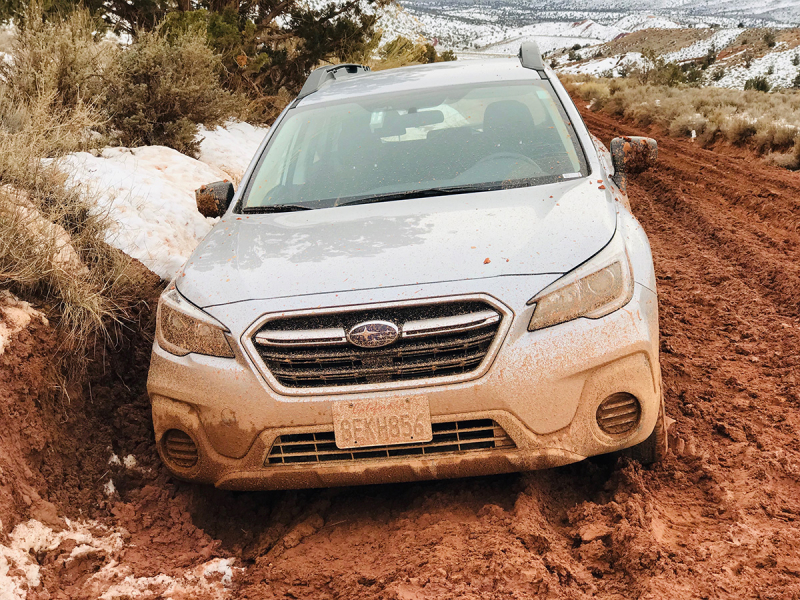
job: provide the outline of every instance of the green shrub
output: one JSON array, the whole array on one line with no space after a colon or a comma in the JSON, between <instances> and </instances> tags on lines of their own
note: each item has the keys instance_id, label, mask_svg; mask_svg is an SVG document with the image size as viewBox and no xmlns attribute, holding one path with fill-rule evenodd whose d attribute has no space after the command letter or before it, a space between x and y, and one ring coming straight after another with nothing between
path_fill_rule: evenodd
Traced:
<instances>
[{"instance_id":1,"label":"green shrub","mask_svg":"<svg viewBox=\"0 0 800 600\"><path fill-rule=\"evenodd\" d=\"M237 113L237 107L230 93L223 90L220 80L221 61L206 44L204 28L192 27L185 30L157 29L151 32L142 32L133 44L120 54L109 79L109 93L106 107L111 119L111 125L116 131L122 144L128 146L143 144L168 146L192 156L198 151L195 139L198 123L210 127Z\"/></svg>"},{"instance_id":2,"label":"green shrub","mask_svg":"<svg viewBox=\"0 0 800 600\"><path fill-rule=\"evenodd\" d=\"M776 45L776 36L774 31L769 30L764 33L762 38L764 43L767 47L772 48Z\"/></svg>"},{"instance_id":3,"label":"green shrub","mask_svg":"<svg viewBox=\"0 0 800 600\"><path fill-rule=\"evenodd\" d=\"M456 55L452 50L448 50L439 55L432 44L426 43L417 43L402 36L398 36L380 48L378 53L380 60L368 61L371 67L376 70L399 67L405 65L430 63L456 60Z\"/></svg>"},{"instance_id":4,"label":"green shrub","mask_svg":"<svg viewBox=\"0 0 800 600\"><path fill-rule=\"evenodd\" d=\"M744 87L745 90L753 90L763 92L770 92L771 86L765 76L757 76L752 78L751 78L746 81Z\"/></svg>"},{"instance_id":5,"label":"green shrub","mask_svg":"<svg viewBox=\"0 0 800 600\"><path fill-rule=\"evenodd\" d=\"M434 45L427 42L424 46L424 51L421 62L428 64L436 63L438 56Z\"/></svg>"},{"instance_id":6,"label":"green shrub","mask_svg":"<svg viewBox=\"0 0 800 600\"><path fill-rule=\"evenodd\" d=\"M717 59L717 54L716 49L713 44L700 62L700 68L704 70L708 69Z\"/></svg>"},{"instance_id":7,"label":"green shrub","mask_svg":"<svg viewBox=\"0 0 800 600\"><path fill-rule=\"evenodd\" d=\"M681 66L672 61L668 62L660 55L650 48L642 50L644 60L642 64L636 68L632 69L631 74L637 78L642 84L663 85L673 87L686 82L686 75Z\"/></svg>"}]
</instances>

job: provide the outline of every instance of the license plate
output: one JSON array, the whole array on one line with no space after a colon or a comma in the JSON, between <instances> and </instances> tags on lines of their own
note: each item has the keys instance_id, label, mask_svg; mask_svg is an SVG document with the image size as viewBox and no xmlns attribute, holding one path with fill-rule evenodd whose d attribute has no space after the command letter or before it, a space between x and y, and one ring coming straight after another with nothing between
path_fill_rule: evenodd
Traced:
<instances>
[{"instance_id":1,"label":"license plate","mask_svg":"<svg viewBox=\"0 0 800 600\"><path fill-rule=\"evenodd\" d=\"M422 397L410 397L412 398L351 401L336 401L332 406L335 440L337 448L344 449L427 442L433 440L428 398Z\"/></svg>"}]
</instances>

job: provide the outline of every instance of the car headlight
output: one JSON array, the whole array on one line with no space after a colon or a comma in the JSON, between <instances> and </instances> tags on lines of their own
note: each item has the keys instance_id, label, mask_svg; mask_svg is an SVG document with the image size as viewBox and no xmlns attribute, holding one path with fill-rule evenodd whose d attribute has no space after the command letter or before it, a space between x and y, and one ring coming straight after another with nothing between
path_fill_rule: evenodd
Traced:
<instances>
[{"instance_id":1,"label":"car headlight","mask_svg":"<svg viewBox=\"0 0 800 600\"><path fill-rule=\"evenodd\" d=\"M172 282L159 299L157 318L157 341L163 349L175 355L182 356L193 353L229 358L233 358L234 354L224 334L228 330L215 319L183 298Z\"/></svg>"},{"instance_id":2,"label":"car headlight","mask_svg":"<svg viewBox=\"0 0 800 600\"><path fill-rule=\"evenodd\" d=\"M611 241L598 254L576 269L565 275L546 288L526 304L536 306L527 330L533 331L569 321L580 317L593 318L600 318L626 305L632 298L634 287L632 270L619 226Z\"/></svg>"}]
</instances>

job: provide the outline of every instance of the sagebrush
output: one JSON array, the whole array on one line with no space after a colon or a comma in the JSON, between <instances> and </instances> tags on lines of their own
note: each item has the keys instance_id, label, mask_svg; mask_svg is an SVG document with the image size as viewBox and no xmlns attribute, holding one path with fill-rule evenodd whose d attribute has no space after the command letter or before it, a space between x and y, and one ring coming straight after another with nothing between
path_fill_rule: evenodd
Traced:
<instances>
[{"instance_id":1,"label":"sagebrush","mask_svg":"<svg viewBox=\"0 0 800 600\"><path fill-rule=\"evenodd\" d=\"M118 55L109 72L107 99L104 108L119 140L124 146L147 145L165 145L190 155L196 155L197 147L196 137L198 123L212 128L237 113L237 106L233 95L223 89L220 81L221 61L205 43L205 31L199 27L176 32L170 35L160 29L150 32L142 32L134 44Z\"/></svg>"},{"instance_id":2,"label":"sagebrush","mask_svg":"<svg viewBox=\"0 0 800 600\"><path fill-rule=\"evenodd\" d=\"M800 168L798 161L800 142L800 93L792 90L784 90L765 93L752 89L746 91L722 88L658 85L644 84L635 79L608 79L583 76L560 76L568 90L590 104L592 110L601 111L643 126L658 125L674 137L693 136L700 143L706 145L722 140L735 145L747 146L769 157L770 161L785 167Z\"/></svg>"}]
</instances>

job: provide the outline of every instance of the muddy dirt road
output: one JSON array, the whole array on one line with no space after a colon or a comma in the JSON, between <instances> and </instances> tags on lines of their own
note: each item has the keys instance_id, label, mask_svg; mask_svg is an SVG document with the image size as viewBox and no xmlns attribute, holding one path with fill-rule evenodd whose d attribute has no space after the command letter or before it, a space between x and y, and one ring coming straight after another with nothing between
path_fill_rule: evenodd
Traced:
<instances>
[{"instance_id":1,"label":"muddy dirt road","mask_svg":"<svg viewBox=\"0 0 800 600\"><path fill-rule=\"evenodd\" d=\"M732 150L706 151L685 141L660 138L660 166L632 181L632 207L649 234L655 256L661 305L662 363L668 416L676 420L671 433L672 453L667 461L647 470L633 463L598 460L538 473L433 483L280 493L228 493L175 482L168 477L154 454L144 393L147 340L103 359L95 374L93 390L41 419L52 429L40 433L29 419L44 412L40 402L20 403L13 418L26 422L39 450L12 432L0 433L7 454L11 440L34 472L19 471L29 485L69 518L92 517L116 531L124 527L123 543L75 562L74 542L37 553L43 583L28 593L28 598L145 598L342 599L637 598L800 598L800 217L800 175L770 167ZM587 125L605 142L618 133L647 134L597 114L586 114ZM13 523L29 516L48 517L47 501L26 503L12 489ZM214 558L234 558L232 576L204 573L200 587L197 568ZM110 453L136 458L136 468L107 463ZM38 332L16 347L33 361ZM0 365L5 375L14 371L7 353ZM112 478L117 489L107 496L102 487ZM25 393L28 385L6 392L6 398Z\"/></svg>"}]
</instances>

